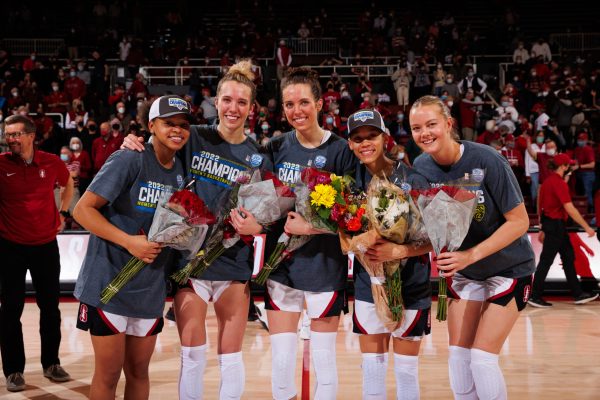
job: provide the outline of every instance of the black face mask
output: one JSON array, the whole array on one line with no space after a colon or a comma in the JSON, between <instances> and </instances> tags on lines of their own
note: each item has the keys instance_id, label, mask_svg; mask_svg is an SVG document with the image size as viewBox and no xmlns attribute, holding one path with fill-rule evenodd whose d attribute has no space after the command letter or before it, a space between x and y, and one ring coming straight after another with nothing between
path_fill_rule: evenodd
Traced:
<instances>
[{"instance_id":1,"label":"black face mask","mask_svg":"<svg viewBox=\"0 0 600 400\"><path fill-rule=\"evenodd\" d=\"M116 131L120 130L120 125L118 124L113 124L112 127L112 129Z\"/></svg>"},{"instance_id":2,"label":"black face mask","mask_svg":"<svg viewBox=\"0 0 600 400\"><path fill-rule=\"evenodd\" d=\"M83 127L84 125L85 124L81 121L76 124L80 127Z\"/></svg>"},{"instance_id":3,"label":"black face mask","mask_svg":"<svg viewBox=\"0 0 600 400\"><path fill-rule=\"evenodd\" d=\"M90 132L95 132L97 128L96 125L90 125L89 124L88 129Z\"/></svg>"}]
</instances>

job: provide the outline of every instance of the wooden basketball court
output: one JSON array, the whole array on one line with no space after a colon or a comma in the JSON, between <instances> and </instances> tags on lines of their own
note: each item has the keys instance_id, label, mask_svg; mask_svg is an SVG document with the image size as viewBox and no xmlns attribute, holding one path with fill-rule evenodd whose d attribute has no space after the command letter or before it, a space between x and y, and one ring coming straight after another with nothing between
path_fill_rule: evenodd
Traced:
<instances>
[{"instance_id":1,"label":"wooden basketball court","mask_svg":"<svg viewBox=\"0 0 600 400\"><path fill-rule=\"evenodd\" d=\"M521 400L600 399L600 301L577 307L566 298L555 302L553 309L536 309L528 307L524 310L502 351L500 360L507 384L510 399ZM66 384L54 384L43 377L39 361L40 345L38 330L39 313L35 303L27 302L22 319L26 346L27 362L25 373L27 388L24 392L12 393L6 391L4 381L0 385L0 400L31 399L86 399L93 371L93 354L88 333L75 328L77 308L76 302L61 302L63 320L62 325L61 363L74 379ZM432 319L432 334L422 343L420 364L421 399L441 400L452 398L448 380L447 363L447 337L445 326ZM271 354L267 331L257 321L248 323L243 349L246 371L246 384L243 399L270 399ZM177 384L179 369L179 341L174 323L168 321L159 337L151 365L151 399L169 400L177 398ZM357 336L352 331L352 322L350 313L341 319L337 344L337 359L340 386L338 399L360 399L361 389L360 355ZM216 319L211 306L208 318L209 359L205 377L205 399L218 399L219 371L216 356ZM312 399L311 391L314 381L313 373L303 372L302 364L307 361L306 341L299 345L297 376L299 399ZM395 387L391 360L387 380L389 399L395 399ZM118 393L122 399L124 379L121 380Z\"/></svg>"}]
</instances>

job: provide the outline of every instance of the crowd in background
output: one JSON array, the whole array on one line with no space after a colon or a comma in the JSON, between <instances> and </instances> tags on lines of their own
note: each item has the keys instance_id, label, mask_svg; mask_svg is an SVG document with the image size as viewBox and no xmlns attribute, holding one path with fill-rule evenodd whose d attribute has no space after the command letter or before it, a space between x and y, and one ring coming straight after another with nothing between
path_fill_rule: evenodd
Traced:
<instances>
[{"instance_id":1,"label":"crowd in background","mask_svg":"<svg viewBox=\"0 0 600 400\"><path fill-rule=\"evenodd\" d=\"M80 21L94 22L72 26L67 37L63 57L41 57L34 53L26 57L17 57L0 48L0 133L3 119L12 114L31 115L37 124L36 147L59 155L67 164L81 194L111 153L117 150L128 133L147 136L145 124L138 116L143 104L164 93L151 93L152 87L140 67L151 65L189 65L183 83L198 124L214 124L217 119L214 97L218 78L206 78L204 70L195 68L191 60L204 59L200 64L214 66L220 77L240 57L250 57L261 70L256 82L259 90L255 107L248 120L246 134L262 144L291 128L285 119L277 92L278 75L270 71L298 64L296 58L283 37L311 37L336 36L343 51L352 52L352 77L321 69L324 104L321 126L345 138L347 117L360 108L375 108L383 115L389 132L388 151L410 164L418 155L405 114L414 100L427 93L439 96L452 111L460 138L491 145L507 158L527 198L530 212L534 214L538 186L545 174L544 157L566 151L579 164L570 185L573 194L587 197L587 212L593 212L600 108L595 97L600 90L600 68L592 55L560 55L544 38L526 39L519 25L519 15L507 7L485 34L458 25L450 11L439 18L419 19L409 12L378 8L373 4L349 27L336 25L334 12L323 8L293 27L276 22L270 3L255 2L249 11L236 11L237 27L233 32L212 32L203 27L190 29L184 24L181 10L173 9L153 24L157 34L148 39L141 2L105 3L98 0L90 11L78 8L71 10ZM471 65L471 56L492 48L480 46L483 38L496 44L493 49L513 57L506 74L506 83L500 87L498 74L478 73L477 65ZM364 65L393 61L387 76L371 79ZM17 21L36 17L22 8L14 8L10 25L18 31ZM317 64L324 66L344 65L344 60L324 55ZM114 66L124 68L124 80L114 79ZM0 146L6 151L4 139L0 134ZM347 28L359 33L349 35Z\"/></svg>"}]
</instances>

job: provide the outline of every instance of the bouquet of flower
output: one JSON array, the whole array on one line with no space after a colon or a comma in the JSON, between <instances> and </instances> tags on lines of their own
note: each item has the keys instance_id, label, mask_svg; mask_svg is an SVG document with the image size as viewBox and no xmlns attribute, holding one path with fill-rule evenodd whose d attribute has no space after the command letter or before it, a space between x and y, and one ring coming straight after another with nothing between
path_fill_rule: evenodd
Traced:
<instances>
[{"instance_id":1,"label":"bouquet of flower","mask_svg":"<svg viewBox=\"0 0 600 400\"><path fill-rule=\"evenodd\" d=\"M210 224L215 224L215 217L208 209L204 203L190 188L194 184L193 179L184 187L174 192L169 188L162 193L158 201L157 206L148 235L148 241L161 243L178 250L186 251L193 255L197 253L205 238ZM146 264L136 257L132 257L110 283L101 291L101 302L105 304L109 302Z\"/></svg>"},{"instance_id":2,"label":"bouquet of flower","mask_svg":"<svg viewBox=\"0 0 600 400\"><path fill-rule=\"evenodd\" d=\"M337 233L338 225L331 217L335 207L346 206L343 194L350 183L351 177L341 177L328 172L320 171L313 167L306 167L301 173L301 177L295 188L296 199L295 204L296 211L304 217L314 229L318 229L331 234ZM278 239L277 245L255 278L255 282L261 285L265 284L271 272L277 268L281 262L291 257L293 252L308 242L313 237L309 235L290 235L284 232Z\"/></svg>"},{"instance_id":3,"label":"bouquet of flower","mask_svg":"<svg viewBox=\"0 0 600 400\"><path fill-rule=\"evenodd\" d=\"M252 235L239 235L232 226L229 211L240 206L252 213L258 223L262 225L269 225L286 216L295 204L295 194L286 186L270 171L257 169L253 169L240 174L233 188L228 197L227 203L222 209L221 221L217 226L207 244L206 249L201 252L182 269L171 276L173 279L182 285L191 277L198 277L219 257L229 248L233 246L241 239L248 245L252 244L253 239Z\"/></svg>"},{"instance_id":4,"label":"bouquet of flower","mask_svg":"<svg viewBox=\"0 0 600 400\"><path fill-rule=\"evenodd\" d=\"M469 230L471 222L477 206L476 194L466 189L471 185L469 174L465 178L458 181L447 183L440 187L429 189L418 193L417 203L422 215L425 226L433 248L436 254L454 251L460 247ZM447 283L445 277L441 276L438 281L438 306L436 318L440 321L446 320L447 314Z\"/></svg>"}]
</instances>

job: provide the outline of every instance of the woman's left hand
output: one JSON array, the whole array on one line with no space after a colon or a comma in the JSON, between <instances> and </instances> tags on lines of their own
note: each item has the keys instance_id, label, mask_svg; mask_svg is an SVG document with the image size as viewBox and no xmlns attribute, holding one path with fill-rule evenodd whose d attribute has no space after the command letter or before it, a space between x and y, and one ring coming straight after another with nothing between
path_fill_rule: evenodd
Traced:
<instances>
[{"instance_id":1,"label":"woman's left hand","mask_svg":"<svg viewBox=\"0 0 600 400\"><path fill-rule=\"evenodd\" d=\"M446 277L451 277L457 272L465 268L473 263L474 261L471 257L471 252L467 251L458 251L454 252L445 252L438 255L436 261L438 269L442 271L441 276Z\"/></svg>"},{"instance_id":2,"label":"woman's left hand","mask_svg":"<svg viewBox=\"0 0 600 400\"><path fill-rule=\"evenodd\" d=\"M243 235L257 235L261 233L263 228L256 220L254 216L250 212L241 206L238 208L231 210L230 214L232 225L236 230L238 234Z\"/></svg>"},{"instance_id":3,"label":"woman's left hand","mask_svg":"<svg viewBox=\"0 0 600 400\"><path fill-rule=\"evenodd\" d=\"M367 259L372 262L382 262L403 259L407 257L408 251L406 245L402 245L391 242L380 237L375 244L367 250L366 255Z\"/></svg>"}]
</instances>

